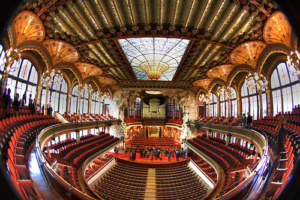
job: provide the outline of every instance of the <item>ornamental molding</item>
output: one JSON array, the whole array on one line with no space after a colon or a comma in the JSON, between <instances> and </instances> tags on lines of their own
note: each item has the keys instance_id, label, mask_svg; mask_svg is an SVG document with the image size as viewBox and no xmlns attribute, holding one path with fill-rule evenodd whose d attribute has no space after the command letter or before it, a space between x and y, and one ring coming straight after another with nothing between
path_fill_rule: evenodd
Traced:
<instances>
[{"instance_id":1,"label":"ornamental molding","mask_svg":"<svg viewBox=\"0 0 300 200\"><path fill-rule=\"evenodd\" d=\"M82 77L80 72L76 66L72 63L66 62L62 62L58 63L52 68L56 70L66 69L70 69L74 74L78 82L78 84L82 84L83 80L82 82Z\"/></svg>"},{"instance_id":2,"label":"ornamental molding","mask_svg":"<svg viewBox=\"0 0 300 200\"><path fill-rule=\"evenodd\" d=\"M231 72L228 77L227 84L225 84L229 87L230 87L236 75L241 72L252 73L254 73L255 72L251 66L250 65L242 64L243 65L238 65L234 67L234 68Z\"/></svg>"}]
</instances>

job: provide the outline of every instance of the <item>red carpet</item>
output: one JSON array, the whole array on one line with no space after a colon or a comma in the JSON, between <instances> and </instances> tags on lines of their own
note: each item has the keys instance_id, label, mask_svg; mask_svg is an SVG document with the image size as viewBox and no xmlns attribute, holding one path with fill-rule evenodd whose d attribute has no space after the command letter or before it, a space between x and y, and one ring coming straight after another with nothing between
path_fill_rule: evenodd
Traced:
<instances>
[{"instance_id":1,"label":"red carpet","mask_svg":"<svg viewBox=\"0 0 300 200\"><path fill-rule=\"evenodd\" d=\"M175 154L173 158L171 155L171 161L168 161L168 160L167 156L163 155L162 158L162 160L159 159L155 160L155 156L153 156L153 160L150 160L151 157L147 158L149 159L147 161L146 158L140 158L140 154L138 153L137 152L135 161L140 162L151 162L149 163L153 162L157 163L158 162L164 163L171 162L176 162L176 159ZM110 154L114 155L116 157L121 158L126 160L130 160L130 155L128 152L126 156L124 153L120 153L117 155L114 153L110 152ZM183 161L188 159L185 159L179 158L179 161Z\"/></svg>"}]
</instances>

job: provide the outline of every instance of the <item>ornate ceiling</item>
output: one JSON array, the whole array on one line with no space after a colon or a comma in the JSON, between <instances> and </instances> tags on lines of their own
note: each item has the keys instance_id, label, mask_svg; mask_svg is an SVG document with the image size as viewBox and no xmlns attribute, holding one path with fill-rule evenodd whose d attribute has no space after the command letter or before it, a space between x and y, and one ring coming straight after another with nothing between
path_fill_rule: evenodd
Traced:
<instances>
[{"instance_id":1,"label":"ornate ceiling","mask_svg":"<svg viewBox=\"0 0 300 200\"><path fill-rule=\"evenodd\" d=\"M258 0L124 0L40 0L26 2L13 21L18 45L27 40L41 41L52 57L53 66L61 62L69 62L74 64L81 73L83 79L92 76L96 77L103 86L109 85L112 89L127 88L195 88L203 87L207 89L212 80L216 78L222 79L226 82L231 71L236 65L245 64L255 68L259 57L264 48L271 43L281 43L289 47L291 46L291 29L285 17L271 2ZM187 41L179 54L175 49L170 58L177 61L169 64L173 66L171 73L155 81L148 79L146 70L137 69L136 65L143 63L143 59L135 59L142 55L148 58L142 48L148 48L147 53L152 48L157 52L163 52L167 46L156 48L153 42L156 38L161 41ZM147 38L153 41L147 43ZM145 46L139 46L137 41ZM27 16L31 19L26 22ZM172 58L177 52L178 55Z\"/></svg>"}]
</instances>

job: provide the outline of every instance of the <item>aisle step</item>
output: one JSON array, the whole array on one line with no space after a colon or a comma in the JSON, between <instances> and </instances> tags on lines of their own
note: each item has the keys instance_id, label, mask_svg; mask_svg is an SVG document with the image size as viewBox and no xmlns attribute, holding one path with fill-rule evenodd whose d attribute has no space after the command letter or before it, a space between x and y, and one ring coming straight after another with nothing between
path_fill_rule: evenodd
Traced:
<instances>
[{"instance_id":1,"label":"aisle step","mask_svg":"<svg viewBox=\"0 0 300 200\"><path fill-rule=\"evenodd\" d=\"M155 200L156 198L156 170L153 168L149 168L148 170L148 174L146 186L145 195L145 200Z\"/></svg>"}]
</instances>

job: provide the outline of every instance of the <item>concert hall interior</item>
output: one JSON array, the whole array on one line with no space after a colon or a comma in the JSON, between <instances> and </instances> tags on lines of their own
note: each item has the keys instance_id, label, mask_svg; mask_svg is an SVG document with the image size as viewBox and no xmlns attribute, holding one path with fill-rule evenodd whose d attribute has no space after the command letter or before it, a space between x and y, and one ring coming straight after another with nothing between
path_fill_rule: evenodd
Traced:
<instances>
[{"instance_id":1,"label":"concert hall interior","mask_svg":"<svg viewBox=\"0 0 300 200\"><path fill-rule=\"evenodd\" d=\"M300 161L300 56L297 36L300 16L292 18L300 11L295 11L289 0L284 4L270 0L69 0L17 0L20 4L11 5L14 0L0 8L6 24L0 36L0 180L1 193L0 199L23 199L27 200L48 199L86 200L99 199L119 200L140 199L152 200L195 199L273 200L278 199L299 199ZM286 4L293 12L286 11Z\"/></svg>"}]
</instances>

